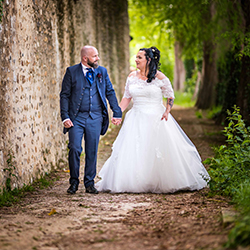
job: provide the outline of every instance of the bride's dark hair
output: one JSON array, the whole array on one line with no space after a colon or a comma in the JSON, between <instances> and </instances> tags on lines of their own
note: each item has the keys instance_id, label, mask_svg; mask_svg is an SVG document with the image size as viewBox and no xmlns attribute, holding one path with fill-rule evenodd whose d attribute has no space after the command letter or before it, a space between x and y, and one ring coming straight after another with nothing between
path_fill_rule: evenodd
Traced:
<instances>
[{"instance_id":1,"label":"bride's dark hair","mask_svg":"<svg viewBox=\"0 0 250 250\"><path fill-rule=\"evenodd\" d=\"M146 73L148 68L147 81L147 82L151 82L154 78L155 80L155 76L160 67L160 62L159 64L160 56L160 51L155 47L152 47L148 48L141 48L140 51L145 51L145 56L147 61L146 70L145 74Z\"/></svg>"}]
</instances>

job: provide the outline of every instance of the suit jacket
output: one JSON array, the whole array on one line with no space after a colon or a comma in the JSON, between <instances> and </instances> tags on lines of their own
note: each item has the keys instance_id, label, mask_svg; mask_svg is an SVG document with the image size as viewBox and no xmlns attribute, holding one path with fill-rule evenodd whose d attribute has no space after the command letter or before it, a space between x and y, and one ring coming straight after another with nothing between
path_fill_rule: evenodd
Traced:
<instances>
[{"instance_id":1,"label":"suit jacket","mask_svg":"<svg viewBox=\"0 0 250 250\"><path fill-rule=\"evenodd\" d=\"M86 80L83 72L81 63L76 65L69 67L67 69L62 82L62 88L60 94L60 107L61 117L62 121L68 118L73 122L79 111L80 106L83 95L84 95L85 83ZM97 87L103 106L102 114L103 116L103 122L102 126L101 135L105 134L108 128L109 124L109 120L107 104L106 97L113 112L113 117L120 118L122 117L122 112L118 104L117 98L108 74L107 69L101 66L95 69L95 80L97 83ZM68 129L64 128L64 133L68 132Z\"/></svg>"}]
</instances>

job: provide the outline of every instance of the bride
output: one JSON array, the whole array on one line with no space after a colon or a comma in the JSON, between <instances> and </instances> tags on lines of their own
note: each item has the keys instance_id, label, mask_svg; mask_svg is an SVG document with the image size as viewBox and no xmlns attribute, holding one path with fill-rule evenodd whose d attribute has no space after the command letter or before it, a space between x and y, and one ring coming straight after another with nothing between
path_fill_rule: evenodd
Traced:
<instances>
[{"instance_id":1,"label":"bride","mask_svg":"<svg viewBox=\"0 0 250 250\"><path fill-rule=\"evenodd\" d=\"M133 98L133 105L132 109L128 111L121 129L113 145L111 157L106 161L99 174L101 180L96 184L97 190L102 191L116 193L126 192L139 193L143 192L162 193L170 193L182 190L197 190L207 186L208 174L201 162L201 158L194 145L179 126L170 113L174 99L174 93L170 81L162 72L158 71L159 65L160 51L155 47L140 49L136 57L136 63L138 71L132 72L127 78L124 96L120 104L122 111L126 109ZM167 104L166 109L162 103L162 94L167 100Z\"/></svg>"}]
</instances>

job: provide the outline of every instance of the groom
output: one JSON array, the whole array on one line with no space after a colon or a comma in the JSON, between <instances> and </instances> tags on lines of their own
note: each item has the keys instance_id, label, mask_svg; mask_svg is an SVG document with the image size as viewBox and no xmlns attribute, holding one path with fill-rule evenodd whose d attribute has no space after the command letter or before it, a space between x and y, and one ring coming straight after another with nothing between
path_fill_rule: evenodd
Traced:
<instances>
[{"instance_id":1,"label":"groom","mask_svg":"<svg viewBox=\"0 0 250 250\"><path fill-rule=\"evenodd\" d=\"M106 98L107 98L113 113L112 123L118 125L121 123L122 112L118 104L116 96L106 68L98 65L99 58L97 49L92 46L84 46L81 50L81 63L67 68L62 83L62 88L60 94L60 105L61 117L64 127L64 133L68 132L69 140L68 149L69 147L69 153L68 157L70 173L70 186L66 192L73 194L78 190L79 180L80 158L82 150L82 140L84 135L85 145L85 160L84 183L87 193L97 194L98 192L94 185L94 179L96 175L96 170L97 154L100 135L105 135L109 124L109 119Z\"/></svg>"}]
</instances>

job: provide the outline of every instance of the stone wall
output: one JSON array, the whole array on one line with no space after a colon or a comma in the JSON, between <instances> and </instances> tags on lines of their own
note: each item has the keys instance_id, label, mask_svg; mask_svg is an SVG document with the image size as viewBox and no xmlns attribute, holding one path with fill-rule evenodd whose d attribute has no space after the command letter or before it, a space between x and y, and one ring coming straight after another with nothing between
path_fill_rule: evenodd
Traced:
<instances>
[{"instance_id":1,"label":"stone wall","mask_svg":"<svg viewBox=\"0 0 250 250\"><path fill-rule=\"evenodd\" d=\"M42 176L53 168L57 167L60 162L67 160L67 135L63 135L59 104L59 94L62 80L66 67L80 62L80 48L86 44L96 46L100 55L100 65L106 66L118 96L121 99L127 74L129 73L129 33L127 7L127 0L6 0L3 6L4 11L2 22L0 26L0 57L1 61L0 74L1 85L0 90L0 188L4 186L10 171L17 176L12 178L12 187L21 187L24 183L29 184L35 179Z\"/></svg>"}]
</instances>

